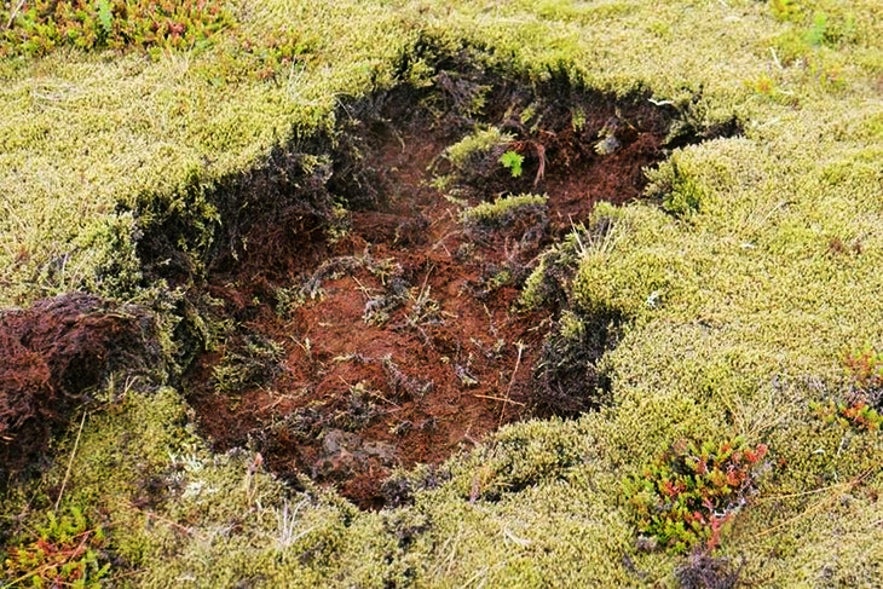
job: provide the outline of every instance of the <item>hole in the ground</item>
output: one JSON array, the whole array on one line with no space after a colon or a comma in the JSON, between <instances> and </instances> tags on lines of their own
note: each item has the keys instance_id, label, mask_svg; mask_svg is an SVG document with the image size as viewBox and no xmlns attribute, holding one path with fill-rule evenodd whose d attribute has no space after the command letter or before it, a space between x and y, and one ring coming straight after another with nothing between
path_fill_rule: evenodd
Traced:
<instances>
[{"instance_id":1,"label":"hole in the ground","mask_svg":"<svg viewBox=\"0 0 883 589\"><path fill-rule=\"evenodd\" d=\"M438 72L434 87L417 89L407 84L340 109L339 137L316 141L314 155L275 153L266 172L245 180L228 197L234 205L225 225L224 249L213 257L201 303L235 324L217 348L198 355L184 382L202 430L221 449L245 444L259 451L271 470L293 481L301 472L322 483L331 483L360 507L375 508L384 505L383 483L394 467L440 462L458 450L470 447L503 424L537 415L573 415L597 407L604 380L593 365L608 346L616 317L588 318L599 332L563 337L560 304L528 312L514 311L521 287L541 252L586 219L597 200L621 203L639 196L645 184L644 168L661 160L675 113L640 97L619 100L578 89L559 79L535 87L466 68Z\"/></svg>"}]
</instances>

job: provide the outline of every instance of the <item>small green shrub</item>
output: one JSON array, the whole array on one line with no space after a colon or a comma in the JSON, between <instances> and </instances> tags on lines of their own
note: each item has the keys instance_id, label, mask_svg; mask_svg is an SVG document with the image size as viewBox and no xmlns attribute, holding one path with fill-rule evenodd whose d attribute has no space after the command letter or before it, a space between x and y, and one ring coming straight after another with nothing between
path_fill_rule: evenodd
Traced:
<instances>
[{"instance_id":1,"label":"small green shrub","mask_svg":"<svg viewBox=\"0 0 883 589\"><path fill-rule=\"evenodd\" d=\"M851 381L851 385L853 389L867 395L877 397L877 401L883 394L883 352L879 352L870 347L865 347L859 352L847 355L843 360L843 364Z\"/></svg>"},{"instance_id":2,"label":"small green shrub","mask_svg":"<svg viewBox=\"0 0 883 589\"><path fill-rule=\"evenodd\" d=\"M701 177L700 170L688 154L676 153L668 161L661 164L658 168L648 171L647 175L650 181L645 193L652 198L659 198L663 210L678 218L688 219L695 214L701 212L708 203L709 199L709 191Z\"/></svg>"},{"instance_id":3,"label":"small green shrub","mask_svg":"<svg viewBox=\"0 0 883 589\"><path fill-rule=\"evenodd\" d=\"M820 46L826 41L826 33L828 26L828 22L827 15L822 12L814 14L812 23L804 35L804 39L808 45L815 47Z\"/></svg>"},{"instance_id":4,"label":"small green shrub","mask_svg":"<svg viewBox=\"0 0 883 589\"><path fill-rule=\"evenodd\" d=\"M104 531L99 527L92 527L80 509L73 507L68 512L58 516L53 512L49 512L45 526L39 526L27 536L9 547L3 565L3 577L8 586L27 585L34 587L100 587L99 581L108 574L110 563L106 562L101 550L104 540Z\"/></svg>"},{"instance_id":5,"label":"small green shrub","mask_svg":"<svg viewBox=\"0 0 883 589\"><path fill-rule=\"evenodd\" d=\"M816 10L811 12L810 8L792 0L772 0L771 5L772 12L778 21L790 24L774 41L774 49L780 62L787 65L799 63L806 67L808 73L817 78L827 87L838 89L839 66L830 54L822 49L836 49L857 43L860 38L855 16L845 3L841 6L830 4L826 6L827 11Z\"/></svg>"},{"instance_id":6,"label":"small green shrub","mask_svg":"<svg viewBox=\"0 0 883 589\"><path fill-rule=\"evenodd\" d=\"M625 482L625 492L643 542L652 547L660 546L674 553L684 553L702 543L707 550L712 550L719 545L722 528L747 501L756 490L756 481L768 449L764 443L750 448L740 437L719 444L681 439L639 475Z\"/></svg>"},{"instance_id":7,"label":"small green shrub","mask_svg":"<svg viewBox=\"0 0 883 589\"><path fill-rule=\"evenodd\" d=\"M848 386L844 399L831 400L809 404L812 410L827 423L836 423L861 431L878 431L883 429L883 416L880 412L883 408L883 353L867 347L857 352L849 354L842 361L847 374Z\"/></svg>"},{"instance_id":8,"label":"small green shrub","mask_svg":"<svg viewBox=\"0 0 883 589\"><path fill-rule=\"evenodd\" d=\"M838 423L846 427L851 427L857 430L878 431L883 427L883 415L863 401L844 402L828 401L827 402L811 403L810 408L824 421L829 424Z\"/></svg>"}]
</instances>

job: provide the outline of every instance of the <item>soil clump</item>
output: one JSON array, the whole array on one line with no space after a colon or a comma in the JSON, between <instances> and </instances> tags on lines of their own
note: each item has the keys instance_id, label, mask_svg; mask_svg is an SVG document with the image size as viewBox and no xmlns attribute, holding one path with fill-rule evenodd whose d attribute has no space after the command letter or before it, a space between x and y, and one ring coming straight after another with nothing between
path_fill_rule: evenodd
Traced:
<instances>
[{"instance_id":1,"label":"soil clump","mask_svg":"<svg viewBox=\"0 0 883 589\"><path fill-rule=\"evenodd\" d=\"M157 346L157 332L153 317L143 309L106 302L95 296L82 293L72 293L38 301L27 309L12 309L0 312L0 440L0 486L7 484L9 478L31 466L36 468L45 452L52 432L68 423L81 404L91 399L93 394L115 372L125 372L131 377L142 371L163 370L161 353Z\"/></svg>"}]
</instances>

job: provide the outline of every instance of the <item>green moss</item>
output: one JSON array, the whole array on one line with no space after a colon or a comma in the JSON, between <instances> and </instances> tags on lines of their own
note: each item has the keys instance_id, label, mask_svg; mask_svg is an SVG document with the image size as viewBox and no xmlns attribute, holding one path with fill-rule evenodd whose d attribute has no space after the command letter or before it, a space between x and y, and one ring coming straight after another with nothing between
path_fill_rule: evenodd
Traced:
<instances>
[{"instance_id":1,"label":"green moss","mask_svg":"<svg viewBox=\"0 0 883 589\"><path fill-rule=\"evenodd\" d=\"M478 129L475 133L468 135L456 143L447 148L445 154L455 168L463 169L475 163L489 152L497 148L504 147L511 143L514 139L512 135L502 132L496 127L491 126L485 129Z\"/></svg>"},{"instance_id":2,"label":"green moss","mask_svg":"<svg viewBox=\"0 0 883 589\"><path fill-rule=\"evenodd\" d=\"M217 365L213 366L212 375L213 385L215 392L223 394L238 393L244 392L247 388L255 387L273 380L280 372L279 364L284 356L284 350L278 343L258 336L248 336L242 344L226 349Z\"/></svg>"},{"instance_id":3,"label":"green moss","mask_svg":"<svg viewBox=\"0 0 883 589\"><path fill-rule=\"evenodd\" d=\"M461 214L461 221L468 226L475 227L500 227L512 222L518 216L545 210L548 198L544 196L529 194L518 195L500 198L492 203L484 202L465 210Z\"/></svg>"}]
</instances>

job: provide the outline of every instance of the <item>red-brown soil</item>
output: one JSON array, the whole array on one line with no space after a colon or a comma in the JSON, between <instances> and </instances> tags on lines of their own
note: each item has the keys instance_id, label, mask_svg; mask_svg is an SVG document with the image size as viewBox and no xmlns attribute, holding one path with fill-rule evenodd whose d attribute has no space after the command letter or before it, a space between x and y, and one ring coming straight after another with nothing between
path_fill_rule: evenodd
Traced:
<instances>
[{"instance_id":1,"label":"red-brown soil","mask_svg":"<svg viewBox=\"0 0 883 589\"><path fill-rule=\"evenodd\" d=\"M88 399L89 395L114 370L151 367L160 370L154 322L143 310L106 303L92 295L73 293L39 301L27 309L14 309L0 313L0 476L0 487L7 482L7 477L23 469L45 451L51 430L66 423L77 406Z\"/></svg>"},{"instance_id":2,"label":"red-brown soil","mask_svg":"<svg viewBox=\"0 0 883 589\"><path fill-rule=\"evenodd\" d=\"M549 195L548 211L530 211L503 228L466 228L459 219L459 208L428 183L444 164L439 155L463 135L462 130L446 126L442 117L411 113L408 105L393 107L361 127L363 166L383 197L372 206L349 213L349 232L333 244L321 227L283 221L298 228L285 234L286 226L254 226L248 235L249 253L235 266L212 277L207 292L223 303L223 315L236 318L240 327L218 350L200 355L188 377L187 388L201 428L220 450L244 444L260 452L269 469L289 479L304 474L321 483L331 483L362 508L384 506L382 484L394 468L424 463L437 464L458 450L471 447L503 424L536 415L544 390L533 374L557 310L519 311L516 304L523 281L543 249L588 216L595 202L602 199L618 203L637 197L645 182L642 169L661 159L667 119L647 103L634 102L621 105L594 95L581 99L586 122L575 131L569 105L550 108L539 130L517 130L515 147L525 156L523 177L514 179L504 170L488 170L486 183L480 178L471 194L473 203L502 194L529 192ZM245 354L246 342L275 342L284 351L238 390L220 390L212 371L229 356ZM615 126L618 148L600 156L594 147L602 129ZM300 293L303 300L288 311L273 303L279 292ZM495 122L502 124L508 95L502 92Z\"/></svg>"}]
</instances>

